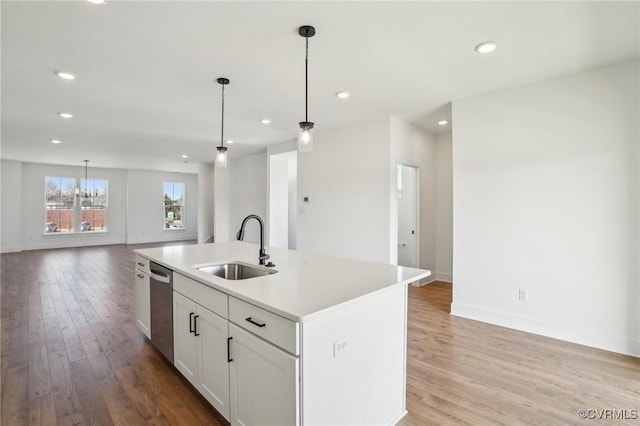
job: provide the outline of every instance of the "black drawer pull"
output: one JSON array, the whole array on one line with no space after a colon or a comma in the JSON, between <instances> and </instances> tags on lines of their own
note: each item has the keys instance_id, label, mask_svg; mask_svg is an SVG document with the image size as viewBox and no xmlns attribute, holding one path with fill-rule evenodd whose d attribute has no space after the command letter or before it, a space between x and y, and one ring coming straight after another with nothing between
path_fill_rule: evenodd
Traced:
<instances>
[{"instance_id":1,"label":"black drawer pull","mask_svg":"<svg viewBox=\"0 0 640 426\"><path fill-rule=\"evenodd\" d=\"M200 334L198 333L197 326L197 320L199 317L199 315L195 315L194 318L194 336L199 336Z\"/></svg>"},{"instance_id":2,"label":"black drawer pull","mask_svg":"<svg viewBox=\"0 0 640 426\"><path fill-rule=\"evenodd\" d=\"M190 319L189 330L190 333L194 333L195 331L194 322L193 318L194 314L192 311L189 315Z\"/></svg>"},{"instance_id":3,"label":"black drawer pull","mask_svg":"<svg viewBox=\"0 0 640 426\"><path fill-rule=\"evenodd\" d=\"M137 262L138 265L144 267L145 265L145 264L141 262Z\"/></svg>"},{"instance_id":4,"label":"black drawer pull","mask_svg":"<svg viewBox=\"0 0 640 426\"><path fill-rule=\"evenodd\" d=\"M140 278L144 278L144 275L142 274L137 274L137 277Z\"/></svg>"},{"instance_id":5,"label":"black drawer pull","mask_svg":"<svg viewBox=\"0 0 640 426\"><path fill-rule=\"evenodd\" d=\"M227 342L228 363L233 361L233 358L231 358L230 349L230 343L232 339L232 337L228 337Z\"/></svg>"},{"instance_id":6,"label":"black drawer pull","mask_svg":"<svg viewBox=\"0 0 640 426\"><path fill-rule=\"evenodd\" d=\"M251 319L253 318L249 317L245 320L259 327L264 327L267 325L264 323L259 323Z\"/></svg>"}]
</instances>

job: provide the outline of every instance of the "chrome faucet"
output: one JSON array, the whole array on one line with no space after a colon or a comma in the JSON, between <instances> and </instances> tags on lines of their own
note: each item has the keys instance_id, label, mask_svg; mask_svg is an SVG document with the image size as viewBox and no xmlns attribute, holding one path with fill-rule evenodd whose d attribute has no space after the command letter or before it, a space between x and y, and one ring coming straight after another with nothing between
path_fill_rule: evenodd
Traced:
<instances>
[{"instance_id":1,"label":"chrome faucet","mask_svg":"<svg viewBox=\"0 0 640 426\"><path fill-rule=\"evenodd\" d=\"M258 221L260 228L260 240L259 263L260 265L264 265L268 267L272 267L275 266L271 261L265 265L265 260L269 259L269 255L265 253L264 240L264 225L262 220L259 216L251 214L243 219L240 229L236 234L237 240L242 241L244 237L245 227L247 222L251 219L255 219Z\"/></svg>"}]
</instances>

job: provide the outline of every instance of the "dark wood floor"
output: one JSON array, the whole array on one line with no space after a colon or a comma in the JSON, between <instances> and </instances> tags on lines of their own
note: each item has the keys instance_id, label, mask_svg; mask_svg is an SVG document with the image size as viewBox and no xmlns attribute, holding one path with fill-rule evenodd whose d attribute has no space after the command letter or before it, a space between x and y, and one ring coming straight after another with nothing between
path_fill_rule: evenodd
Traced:
<instances>
[{"instance_id":1,"label":"dark wood floor","mask_svg":"<svg viewBox=\"0 0 640 426\"><path fill-rule=\"evenodd\" d=\"M54 424L135 425L148 424L221 425L225 423L217 414L176 371L161 358L136 328L134 317L133 246L115 245L110 246L34 251L1 255L1 425ZM629 418L640 406L640 359L633 358L450 316L451 285L436 283L422 288L410 287L407 399L408 415L402 420L401 425L454 424L579 424L578 409L626 409ZM609 424L640 424L639 419L610 420ZM589 420L584 424L604 424L599 420Z\"/></svg>"}]
</instances>

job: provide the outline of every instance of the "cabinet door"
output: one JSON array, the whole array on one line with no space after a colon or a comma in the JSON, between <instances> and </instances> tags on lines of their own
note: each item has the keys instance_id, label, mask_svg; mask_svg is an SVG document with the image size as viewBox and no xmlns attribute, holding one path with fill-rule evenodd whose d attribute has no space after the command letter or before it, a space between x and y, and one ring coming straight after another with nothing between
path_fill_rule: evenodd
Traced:
<instances>
[{"instance_id":1,"label":"cabinet door","mask_svg":"<svg viewBox=\"0 0 640 426\"><path fill-rule=\"evenodd\" d=\"M174 365L194 386L198 385L196 377L197 371L197 338L194 332L194 318L196 314L196 303L180 294L174 291L173 293L174 359Z\"/></svg>"},{"instance_id":2,"label":"cabinet door","mask_svg":"<svg viewBox=\"0 0 640 426\"><path fill-rule=\"evenodd\" d=\"M229 372L228 349L228 321L198 304L197 309L196 330L198 342L198 382L197 387L201 393L225 419L229 420Z\"/></svg>"},{"instance_id":3,"label":"cabinet door","mask_svg":"<svg viewBox=\"0 0 640 426\"><path fill-rule=\"evenodd\" d=\"M248 426L255 425L299 425L299 362L297 358L285 352L230 323L229 330L231 342L230 385L231 424Z\"/></svg>"},{"instance_id":4,"label":"cabinet door","mask_svg":"<svg viewBox=\"0 0 640 426\"><path fill-rule=\"evenodd\" d=\"M148 339L151 336L150 331L150 279L149 275L138 270L135 271L136 295L136 322L138 327Z\"/></svg>"}]
</instances>

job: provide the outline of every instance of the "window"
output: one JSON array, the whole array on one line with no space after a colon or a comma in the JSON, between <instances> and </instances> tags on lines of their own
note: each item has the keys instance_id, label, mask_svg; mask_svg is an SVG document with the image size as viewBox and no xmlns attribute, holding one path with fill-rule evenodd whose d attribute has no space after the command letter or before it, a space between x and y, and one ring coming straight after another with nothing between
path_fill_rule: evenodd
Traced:
<instances>
[{"instance_id":1,"label":"window","mask_svg":"<svg viewBox=\"0 0 640 426\"><path fill-rule=\"evenodd\" d=\"M184 229L184 191L185 185L182 183L164 183L164 229L169 230L180 229Z\"/></svg>"},{"instance_id":2,"label":"window","mask_svg":"<svg viewBox=\"0 0 640 426\"><path fill-rule=\"evenodd\" d=\"M97 231L106 231L107 195L108 185L108 181L103 179L88 179L85 183L85 179L81 179L81 187L83 190L79 199L81 203L81 224L80 232Z\"/></svg>"},{"instance_id":3,"label":"window","mask_svg":"<svg viewBox=\"0 0 640 426\"><path fill-rule=\"evenodd\" d=\"M49 234L58 233L65 233L107 231L108 180L98 179L79 180L79 187L77 178L63 177L45 177L45 233Z\"/></svg>"},{"instance_id":4,"label":"window","mask_svg":"<svg viewBox=\"0 0 640 426\"><path fill-rule=\"evenodd\" d=\"M75 204L75 178L45 177L45 208L46 212L45 225L45 232L74 232Z\"/></svg>"}]
</instances>

